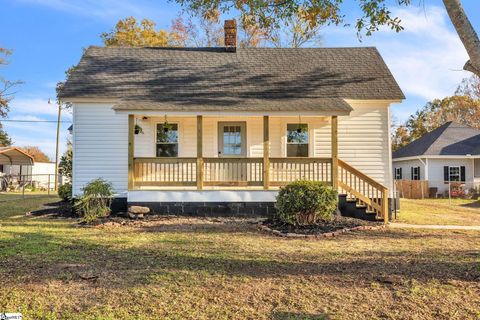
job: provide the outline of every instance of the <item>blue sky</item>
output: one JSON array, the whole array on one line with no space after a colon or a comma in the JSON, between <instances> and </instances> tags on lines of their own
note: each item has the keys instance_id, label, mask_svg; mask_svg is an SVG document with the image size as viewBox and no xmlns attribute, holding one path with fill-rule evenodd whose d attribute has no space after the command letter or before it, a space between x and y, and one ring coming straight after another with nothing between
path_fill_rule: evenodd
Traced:
<instances>
[{"instance_id":1,"label":"blue sky","mask_svg":"<svg viewBox=\"0 0 480 320\"><path fill-rule=\"evenodd\" d=\"M10 80L23 80L23 84L16 89L17 93L11 104L10 119L56 120L56 107L47 103L49 98L55 99L55 83L63 79L65 70L79 61L83 48L93 45L101 45L99 34L111 30L117 21L128 16L153 19L160 28L167 28L182 9L173 2L156 0L1 0L0 27L0 46L13 50L9 65L0 69L0 74ZM352 29L337 27L327 27L322 32L324 46L376 46L379 50L408 98L403 103L392 108L393 116L400 121L404 120L412 113L431 99L451 95L462 78L470 75L461 70L467 55L451 24L440 0L424 0L421 6L415 1L410 8L394 8L394 14L402 18L405 29L400 35L388 30L382 30L373 36L366 38L360 43ZM37 145L53 158L55 149L55 123L20 123L4 122L4 126L17 146ZM476 30L480 30L480 14L478 0L464 0L463 4ZM71 115L64 113L62 127L62 150L65 149L65 141Z\"/></svg>"}]
</instances>

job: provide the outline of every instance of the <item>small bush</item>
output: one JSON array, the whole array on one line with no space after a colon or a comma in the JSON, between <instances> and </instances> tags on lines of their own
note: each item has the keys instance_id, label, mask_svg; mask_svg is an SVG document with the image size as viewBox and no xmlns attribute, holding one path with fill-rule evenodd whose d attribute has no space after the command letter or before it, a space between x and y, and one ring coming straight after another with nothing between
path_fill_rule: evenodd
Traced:
<instances>
[{"instance_id":1,"label":"small bush","mask_svg":"<svg viewBox=\"0 0 480 320\"><path fill-rule=\"evenodd\" d=\"M80 215L85 222L92 222L99 218L107 216L110 214L110 209L111 199L113 195L113 189L111 183L108 182L102 179L95 179L87 184L82 190L84 194L77 201L75 205Z\"/></svg>"},{"instance_id":2,"label":"small bush","mask_svg":"<svg viewBox=\"0 0 480 320\"><path fill-rule=\"evenodd\" d=\"M277 197L276 207L280 220L286 223L294 225L305 225L314 224L321 220L327 220L331 219L338 202L338 194L332 187L320 182L308 181L301 180L289 184L281 188Z\"/></svg>"},{"instance_id":3,"label":"small bush","mask_svg":"<svg viewBox=\"0 0 480 320\"><path fill-rule=\"evenodd\" d=\"M72 198L72 185L71 183L67 183L58 187L58 195L65 201L70 201Z\"/></svg>"}]
</instances>

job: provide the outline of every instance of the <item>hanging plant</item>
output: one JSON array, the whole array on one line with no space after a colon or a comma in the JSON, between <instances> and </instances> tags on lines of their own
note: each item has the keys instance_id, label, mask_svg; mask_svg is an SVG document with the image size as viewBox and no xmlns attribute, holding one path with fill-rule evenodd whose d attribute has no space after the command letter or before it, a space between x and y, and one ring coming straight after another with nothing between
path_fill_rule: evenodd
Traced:
<instances>
[{"instance_id":1,"label":"hanging plant","mask_svg":"<svg viewBox=\"0 0 480 320\"><path fill-rule=\"evenodd\" d=\"M173 129L172 125L168 123L167 116L166 114L165 116L165 120L162 126L163 126L163 129L164 133L168 133L169 131Z\"/></svg>"},{"instance_id":2,"label":"hanging plant","mask_svg":"<svg viewBox=\"0 0 480 320\"><path fill-rule=\"evenodd\" d=\"M137 123L134 128L134 132L136 135L140 133L142 134L144 133L142 127L140 127Z\"/></svg>"}]
</instances>

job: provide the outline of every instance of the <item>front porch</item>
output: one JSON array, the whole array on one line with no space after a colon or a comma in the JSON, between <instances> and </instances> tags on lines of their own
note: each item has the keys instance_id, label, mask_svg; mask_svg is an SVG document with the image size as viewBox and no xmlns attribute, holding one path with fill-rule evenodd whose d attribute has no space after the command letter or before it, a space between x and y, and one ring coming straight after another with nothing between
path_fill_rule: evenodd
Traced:
<instances>
[{"instance_id":1,"label":"front porch","mask_svg":"<svg viewBox=\"0 0 480 320\"><path fill-rule=\"evenodd\" d=\"M388 214L388 189L373 179L352 167L338 158L338 117L334 115L330 116L274 117L266 116L234 117L219 117L201 115L182 117L169 116L170 121L157 115L137 115L129 114L128 187L129 193L135 194L136 199L142 198L141 191L146 195L151 195L153 191L158 191L154 197L146 196L151 201L158 198L160 202L165 201L165 195L173 196L177 193L190 194L189 199L200 191L228 191L239 194L232 198L247 199L252 198L251 192L277 191L279 187L300 179L323 182L331 185L369 211L383 218ZM265 201L272 201L274 192L263 194ZM135 134L135 128L139 128L139 123L143 124L141 130L146 132ZM327 156L319 156L321 152L328 153ZM318 140L322 141L322 145L315 145ZM155 145L155 149L148 149L151 145ZM252 197L262 198L258 194ZM208 201L215 201L214 197Z\"/></svg>"}]
</instances>

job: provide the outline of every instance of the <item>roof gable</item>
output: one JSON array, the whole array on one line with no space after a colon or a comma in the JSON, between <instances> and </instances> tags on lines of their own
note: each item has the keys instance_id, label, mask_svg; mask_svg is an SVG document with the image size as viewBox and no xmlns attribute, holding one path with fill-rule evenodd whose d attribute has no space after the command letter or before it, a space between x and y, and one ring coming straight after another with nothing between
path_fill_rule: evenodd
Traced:
<instances>
[{"instance_id":1,"label":"roof gable","mask_svg":"<svg viewBox=\"0 0 480 320\"><path fill-rule=\"evenodd\" d=\"M425 134L421 137L393 153L393 158L399 158L416 156L455 155L480 155L480 130L475 129L456 122L447 122L435 130L433 130Z\"/></svg>"}]
</instances>

